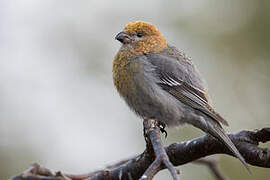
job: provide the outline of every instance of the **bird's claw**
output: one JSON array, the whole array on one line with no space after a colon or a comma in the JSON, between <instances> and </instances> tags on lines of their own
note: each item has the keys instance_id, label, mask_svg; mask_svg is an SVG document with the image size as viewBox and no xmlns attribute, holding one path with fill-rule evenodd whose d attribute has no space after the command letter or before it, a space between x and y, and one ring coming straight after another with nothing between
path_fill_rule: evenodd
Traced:
<instances>
[{"instance_id":1,"label":"bird's claw","mask_svg":"<svg viewBox=\"0 0 270 180\"><path fill-rule=\"evenodd\" d=\"M162 134L163 132L165 134L165 138L167 138L167 131L165 130L166 126L167 125L162 122L159 122L158 125Z\"/></svg>"}]
</instances>

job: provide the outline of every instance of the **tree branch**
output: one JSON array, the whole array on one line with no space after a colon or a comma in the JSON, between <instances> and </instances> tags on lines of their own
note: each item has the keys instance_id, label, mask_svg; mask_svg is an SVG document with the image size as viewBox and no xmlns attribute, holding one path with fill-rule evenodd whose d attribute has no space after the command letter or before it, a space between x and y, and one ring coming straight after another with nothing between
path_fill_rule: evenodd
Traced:
<instances>
[{"instance_id":1,"label":"tree branch","mask_svg":"<svg viewBox=\"0 0 270 180\"><path fill-rule=\"evenodd\" d=\"M200 137L189 141L183 142L174 143L165 148L169 158L173 165L177 166L185 164L201 158L207 156L215 154L227 154L233 156L229 150L222 144L217 140L211 136L207 135ZM264 143L270 140L270 127L267 127L260 130L254 131L242 131L237 133L229 134L230 138L236 146L245 159L247 163L252 165L261 167L270 168L270 150L265 148L258 147L260 142ZM119 179L123 180L130 179L139 179L145 171L151 164L155 158L153 154L146 149L143 153L137 156L108 167L105 169L93 172L85 175L82 179L92 180L115 179ZM39 179L50 180L71 179L78 180L75 176L59 173L61 172L55 173L52 177L49 173L48 176L43 175L47 173L43 173L41 175L37 169L34 173L28 172L14 177L9 180L28 180Z\"/></svg>"},{"instance_id":2,"label":"tree branch","mask_svg":"<svg viewBox=\"0 0 270 180\"><path fill-rule=\"evenodd\" d=\"M219 160L215 158L211 158L205 157L206 158L202 158L194 161L194 163L201 164L208 166L208 167L213 174L215 176L216 180L226 180L225 176L222 174L218 166Z\"/></svg>"}]
</instances>

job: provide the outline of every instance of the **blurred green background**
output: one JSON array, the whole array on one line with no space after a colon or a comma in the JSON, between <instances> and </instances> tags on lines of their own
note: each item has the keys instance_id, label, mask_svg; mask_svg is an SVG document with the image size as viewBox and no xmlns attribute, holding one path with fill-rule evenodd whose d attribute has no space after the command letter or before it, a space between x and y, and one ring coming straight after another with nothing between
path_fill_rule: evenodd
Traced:
<instances>
[{"instance_id":1,"label":"blurred green background","mask_svg":"<svg viewBox=\"0 0 270 180\"><path fill-rule=\"evenodd\" d=\"M17 0L13 1L3 0L0 3L0 149L0 179L4 180L23 171L33 162L38 162L50 169L73 173L82 173L91 171L120 160L142 152L145 147L142 131L142 121L133 114L119 97L113 86L111 69L113 57L121 45L113 39L126 23L137 20L142 20L150 22L157 26L168 41L191 56L208 83L210 93L216 108L230 123L229 131L237 131L245 129L258 129L270 125L269 117L270 97L270 1L254 1L250 0L228 1L165 1L157 0L117 1L94 0L84 1L58 0ZM261 180L270 179L270 169L251 167L252 175L249 175L237 159L224 155L219 155L221 169L229 179ZM180 167L182 179L214 179L207 168L199 165L188 164ZM163 143L168 144L176 141L187 140L203 134L197 129L186 126L182 128L169 130L169 136ZM156 176L156 180L171 179L167 171L162 171ZM268 142L264 147L270 147Z\"/></svg>"}]
</instances>

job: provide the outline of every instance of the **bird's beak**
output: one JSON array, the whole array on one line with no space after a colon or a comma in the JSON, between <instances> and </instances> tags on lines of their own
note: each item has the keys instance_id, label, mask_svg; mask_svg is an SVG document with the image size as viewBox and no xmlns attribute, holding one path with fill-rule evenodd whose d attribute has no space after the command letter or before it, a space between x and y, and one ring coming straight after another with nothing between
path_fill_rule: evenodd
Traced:
<instances>
[{"instance_id":1,"label":"bird's beak","mask_svg":"<svg viewBox=\"0 0 270 180\"><path fill-rule=\"evenodd\" d=\"M131 37L123 31L122 31L116 35L115 39L119 41L124 44L129 43L131 41Z\"/></svg>"}]
</instances>

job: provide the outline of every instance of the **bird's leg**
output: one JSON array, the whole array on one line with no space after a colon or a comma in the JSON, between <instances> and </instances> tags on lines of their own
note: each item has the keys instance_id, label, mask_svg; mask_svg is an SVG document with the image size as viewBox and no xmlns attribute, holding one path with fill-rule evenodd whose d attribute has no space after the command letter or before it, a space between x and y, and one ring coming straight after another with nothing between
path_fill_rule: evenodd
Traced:
<instances>
[{"instance_id":1,"label":"bird's leg","mask_svg":"<svg viewBox=\"0 0 270 180\"><path fill-rule=\"evenodd\" d=\"M166 126L166 124L162 122L158 122L158 125L162 134L163 132L165 134L165 138L167 138L167 131L165 130Z\"/></svg>"},{"instance_id":2,"label":"bird's leg","mask_svg":"<svg viewBox=\"0 0 270 180\"><path fill-rule=\"evenodd\" d=\"M145 135L148 150L153 151L155 155L155 159L141 177L140 180L148 179L147 180L154 178L153 177L157 172L165 167L169 170L174 180L179 180L178 174L180 173L174 168L174 167L170 161L163 146L161 142L160 131L162 131L160 127L161 127L160 123L157 120L153 119L144 119L144 137Z\"/></svg>"}]
</instances>

